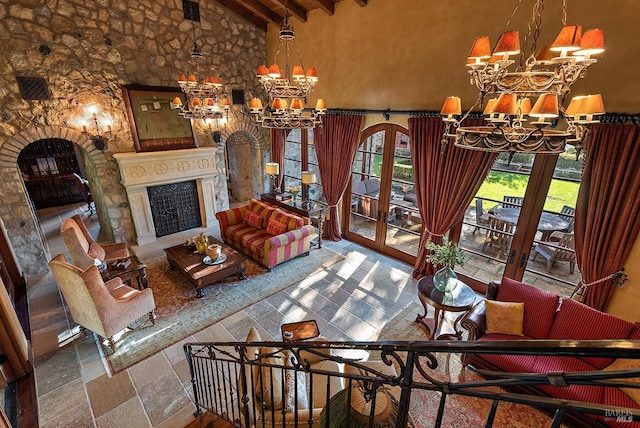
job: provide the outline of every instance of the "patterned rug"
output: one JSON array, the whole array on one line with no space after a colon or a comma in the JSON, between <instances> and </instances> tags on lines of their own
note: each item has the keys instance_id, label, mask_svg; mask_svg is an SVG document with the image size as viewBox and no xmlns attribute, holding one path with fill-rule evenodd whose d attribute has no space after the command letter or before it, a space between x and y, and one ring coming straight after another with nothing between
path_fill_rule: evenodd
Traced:
<instances>
[{"instance_id":1,"label":"patterned rug","mask_svg":"<svg viewBox=\"0 0 640 428\"><path fill-rule=\"evenodd\" d=\"M485 399L455 395L449 395L446 402L442 423L442 427L475 427L484 426L491 407L491 401ZM421 341L428 340L428 335L425 328L414 322L417 314L423 314L423 307L416 303L412 303L397 316L381 329L377 337L370 340L385 341ZM501 402L498 407L493 427L525 427L530 428L551 426L552 418L547 414L530 406L505 402ZM434 391L414 390L411 396L410 414L416 427L434 427L441 394ZM471 370L463 367L460 360L460 354L437 355L438 367L428 373L440 381L463 382L470 382L482 380L480 376ZM428 382L415 370L414 379L421 382ZM498 391L500 388L489 388ZM423 367L428 367L423 362Z\"/></svg>"},{"instance_id":2,"label":"patterned rug","mask_svg":"<svg viewBox=\"0 0 640 428\"><path fill-rule=\"evenodd\" d=\"M326 268L345 258L326 248L311 250L309 256L296 258L274 267L271 272L257 263L248 259L246 263L247 280L239 280L235 275L227 279L204 288L204 297L196 299L196 290L179 271L169 269L164 252L154 254L142 260L147 266L148 285L153 291L157 317L155 325L140 328L127 336L117 344L116 350L113 354L103 342L99 347L109 376L119 372L173 344L205 328Z\"/></svg>"}]
</instances>

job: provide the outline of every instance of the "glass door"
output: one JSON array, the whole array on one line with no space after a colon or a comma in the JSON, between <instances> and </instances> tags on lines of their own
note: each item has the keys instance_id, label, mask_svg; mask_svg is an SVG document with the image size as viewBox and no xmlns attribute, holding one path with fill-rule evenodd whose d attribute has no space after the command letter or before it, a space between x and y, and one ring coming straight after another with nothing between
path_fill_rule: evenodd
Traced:
<instances>
[{"instance_id":1,"label":"glass door","mask_svg":"<svg viewBox=\"0 0 640 428\"><path fill-rule=\"evenodd\" d=\"M567 297L580 277L575 264L575 251L573 247L573 219L582 168L581 162L575 159L575 151L571 148L561 156L551 155L516 154L510 162L508 153L499 155L490 172L466 212L460 231L460 243L471 259L459 270L469 282L479 285L507 276Z\"/></svg>"},{"instance_id":2,"label":"glass door","mask_svg":"<svg viewBox=\"0 0 640 428\"><path fill-rule=\"evenodd\" d=\"M400 126L391 124L383 124L374 126L365 130L352 168L351 183L343 199L345 206L343 211L349 213L344 220L346 237L374 249L412 263L416 258L422 225L418 209L415 203L414 179L408 131Z\"/></svg>"}]
</instances>

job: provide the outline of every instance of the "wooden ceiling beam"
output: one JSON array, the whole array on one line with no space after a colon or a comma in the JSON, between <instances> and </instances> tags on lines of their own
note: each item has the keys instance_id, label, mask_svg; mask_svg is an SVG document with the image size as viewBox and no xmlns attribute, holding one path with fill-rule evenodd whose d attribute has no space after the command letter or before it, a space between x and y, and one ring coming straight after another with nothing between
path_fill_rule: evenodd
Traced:
<instances>
[{"instance_id":1,"label":"wooden ceiling beam","mask_svg":"<svg viewBox=\"0 0 640 428\"><path fill-rule=\"evenodd\" d=\"M250 12L256 15L263 20L279 25L283 21L284 17L275 12L256 0L237 0L235 1Z\"/></svg>"},{"instance_id":2,"label":"wooden ceiling beam","mask_svg":"<svg viewBox=\"0 0 640 428\"><path fill-rule=\"evenodd\" d=\"M257 27L265 32L267 31L267 27L268 21L261 18L255 14L244 8L244 7L234 0L215 0L215 1L248 21Z\"/></svg>"},{"instance_id":3,"label":"wooden ceiling beam","mask_svg":"<svg viewBox=\"0 0 640 428\"><path fill-rule=\"evenodd\" d=\"M357 4L361 6L362 7L367 6L368 0L355 0Z\"/></svg>"},{"instance_id":4,"label":"wooden ceiling beam","mask_svg":"<svg viewBox=\"0 0 640 428\"><path fill-rule=\"evenodd\" d=\"M318 7L324 11L329 15L334 15L335 9L335 5L333 0L314 0L314 1L318 6Z\"/></svg>"},{"instance_id":5,"label":"wooden ceiling beam","mask_svg":"<svg viewBox=\"0 0 640 428\"><path fill-rule=\"evenodd\" d=\"M301 20L301 21L306 22L307 20L307 10L302 7L298 4L293 1L281 0L272 0L276 3L280 5L284 8L288 7L289 12L294 16Z\"/></svg>"}]
</instances>

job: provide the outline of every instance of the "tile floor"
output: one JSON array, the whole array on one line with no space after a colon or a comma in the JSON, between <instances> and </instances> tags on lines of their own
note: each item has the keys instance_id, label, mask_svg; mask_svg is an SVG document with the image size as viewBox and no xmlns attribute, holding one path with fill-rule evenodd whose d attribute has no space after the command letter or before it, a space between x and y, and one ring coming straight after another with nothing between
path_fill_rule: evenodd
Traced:
<instances>
[{"instance_id":1,"label":"tile floor","mask_svg":"<svg viewBox=\"0 0 640 428\"><path fill-rule=\"evenodd\" d=\"M53 276L49 273L29 278L28 289L40 426L44 428L59 427L182 427L192 419L195 408L192 402L187 363L182 350L182 343L178 343L110 378L106 374L96 344L92 338L72 337L77 328L65 310ZM326 247L344 255L345 259L315 277L308 278L189 337L184 341L243 341L250 326L257 327L264 340L279 339L279 328L282 323L312 318L317 320L322 334L334 340L367 340L411 302L419 302L416 291L416 281L411 277L412 267L346 241L326 242ZM96 236L99 229L95 216L87 217L85 204L42 210L38 213L51 255L66 251L58 232L62 220L76 213L82 213L91 232ZM137 247L136 251L143 259L145 252L161 246L167 247L175 243L163 240L150 248ZM287 269L286 263L274 269Z\"/></svg>"}]
</instances>

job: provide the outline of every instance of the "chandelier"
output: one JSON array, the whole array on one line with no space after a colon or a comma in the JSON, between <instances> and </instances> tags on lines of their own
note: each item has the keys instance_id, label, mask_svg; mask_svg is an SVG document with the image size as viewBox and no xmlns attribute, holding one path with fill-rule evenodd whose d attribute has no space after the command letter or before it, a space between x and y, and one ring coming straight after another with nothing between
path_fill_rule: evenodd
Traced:
<instances>
[{"instance_id":1,"label":"chandelier","mask_svg":"<svg viewBox=\"0 0 640 428\"><path fill-rule=\"evenodd\" d=\"M443 148L451 140L459 147L493 152L526 153L563 153L567 143L575 146L578 156L588 133L588 125L597 122L595 116L605 114L601 94L573 97L565 109L564 103L572 85L577 79L585 76L587 68L598 61L591 56L604 52L603 33L601 29L591 29L582 34L582 26L566 25L566 0L562 0L562 28L552 45L538 47L538 43L544 0L536 0L522 50L518 31L508 31L507 27L517 10L520 0L514 9L496 45L491 49L488 37L476 37L466 61L471 84L476 86L479 91L478 100L461 119L461 102L459 97L447 97L440 113L446 125L442 141ZM461 122L477 107L481 108L486 101L483 113L487 126L462 126ZM560 117L566 120L566 129L554 129ZM510 58L521 54L519 61Z\"/></svg>"},{"instance_id":2,"label":"chandelier","mask_svg":"<svg viewBox=\"0 0 640 428\"><path fill-rule=\"evenodd\" d=\"M230 101L223 92L223 86L220 78L216 77L206 76L200 83L197 79L195 73L187 73L187 75L181 74L178 79L178 84L186 97L186 101L184 105L180 97L175 97L171 103L171 107L179 110L179 116L189 119L228 119L228 115L231 105ZM203 54L197 44L195 34L195 26L192 27L194 40L192 49L190 55L194 63L194 69L197 69L198 59L202 58Z\"/></svg>"},{"instance_id":3,"label":"chandelier","mask_svg":"<svg viewBox=\"0 0 640 428\"><path fill-rule=\"evenodd\" d=\"M327 108L323 99L317 101L315 109L304 111L308 96L313 90L318 81L315 67L310 67L305 71L295 40L293 24L286 8L284 19L280 26L279 41L274 63L267 68L264 64L258 67L257 76L261 85L268 94L268 105L264 107L262 101L258 98L251 99L249 107L250 113L254 120L266 128L292 129L297 128L313 128L321 123L321 116L325 114ZM292 46L298 55L298 64L290 70L290 53ZM278 66L277 59L282 49L284 50L285 62L283 70Z\"/></svg>"}]
</instances>

